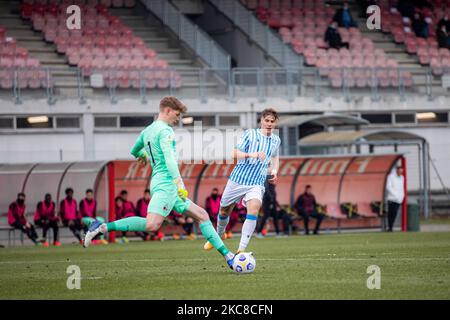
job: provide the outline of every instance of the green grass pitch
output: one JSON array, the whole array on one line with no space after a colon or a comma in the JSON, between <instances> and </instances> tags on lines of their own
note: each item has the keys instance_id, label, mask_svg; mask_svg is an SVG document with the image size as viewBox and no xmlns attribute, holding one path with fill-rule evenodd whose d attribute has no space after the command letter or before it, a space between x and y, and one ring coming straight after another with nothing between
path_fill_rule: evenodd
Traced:
<instances>
[{"instance_id":1,"label":"green grass pitch","mask_svg":"<svg viewBox=\"0 0 450 320\"><path fill-rule=\"evenodd\" d=\"M227 268L221 256L215 251L206 252L202 250L203 239L191 241L139 242L120 245L93 246L88 249L73 245L67 245L59 248L21 247L0 249L0 299L315 299L450 299L450 232L430 233L400 233L354 233L313 236L292 236L288 238L278 238L252 239L249 250L254 252L257 263L256 272L246 275L237 275ZM66 284L68 276L66 272L69 265L79 265L81 272L81 289L68 290ZM381 289L369 290L366 285L368 276L367 269L369 265L378 265L381 271ZM232 250L237 247L239 238L225 241Z\"/></svg>"}]
</instances>

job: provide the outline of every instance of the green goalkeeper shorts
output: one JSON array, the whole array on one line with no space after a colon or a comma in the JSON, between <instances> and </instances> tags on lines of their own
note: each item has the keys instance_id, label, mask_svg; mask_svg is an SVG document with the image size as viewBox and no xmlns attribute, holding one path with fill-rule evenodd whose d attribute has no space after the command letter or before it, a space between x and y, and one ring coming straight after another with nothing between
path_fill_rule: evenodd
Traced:
<instances>
[{"instance_id":1,"label":"green goalkeeper shorts","mask_svg":"<svg viewBox=\"0 0 450 320\"><path fill-rule=\"evenodd\" d=\"M190 207L191 200L187 198L185 202L179 197L177 192L177 188L173 181L169 180L152 179L151 186L150 185L151 199L147 211L149 213L153 213L158 214L164 217L168 216L172 210L182 214Z\"/></svg>"}]
</instances>

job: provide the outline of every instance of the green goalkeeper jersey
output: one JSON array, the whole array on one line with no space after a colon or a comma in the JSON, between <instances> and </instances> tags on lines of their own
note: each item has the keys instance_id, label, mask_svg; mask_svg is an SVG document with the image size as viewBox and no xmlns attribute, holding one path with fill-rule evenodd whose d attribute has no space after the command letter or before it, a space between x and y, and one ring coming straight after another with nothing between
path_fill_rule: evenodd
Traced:
<instances>
[{"instance_id":1,"label":"green goalkeeper jersey","mask_svg":"<svg viewBox=\"0 0 450 320\"><path fill-rule=\"evenodd\" d=\"M177 161L175 137L173 129L165 122L160 120L157 120L143 130L140 134L131 150L132 155L137 158L144 156L146 152L149 161L152 167L152 179L171 180L181 176L180 174Z\"/></svg>"}]
</instances>

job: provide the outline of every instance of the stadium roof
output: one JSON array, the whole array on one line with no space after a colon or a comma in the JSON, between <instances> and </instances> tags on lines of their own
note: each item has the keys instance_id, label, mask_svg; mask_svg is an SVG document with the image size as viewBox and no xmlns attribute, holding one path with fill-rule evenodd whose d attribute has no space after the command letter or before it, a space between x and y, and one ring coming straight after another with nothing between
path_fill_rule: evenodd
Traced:
<instances>
[{"instance_id":1,"label":"stadium roof","mask_svg":"<svg viewBox=\"0 0 450 320\"><path fill-rule=\"evenodd\" d=\"M309 135L299 140L299 145L303 146L312 145L328 145L326 146L335 145L339 145L352 144L358 141L392 141L419 140L424 141L424 138L415 134L409 132L397 130L386 130L368 131L364 130L356 131L352 131L344 130L346 131L322 132Z\"/></svg>"},{"instance_id":2,"label":"stadium roof","mask_svg":"<svg viewBox=\"0 0 450 320\"><path fill-rule=\"evenodd\" d=\"M327 127L330 126L346 126L351 125L355 126L362 125L368 125L369 123L367 120L352 116L348 115L332 113L324 113L326 114L314 115L286 116L281 117L278 125L281 127L285 126L289 127L301 125L305 123L309 122Z\"/></svg>"}]
</instances>

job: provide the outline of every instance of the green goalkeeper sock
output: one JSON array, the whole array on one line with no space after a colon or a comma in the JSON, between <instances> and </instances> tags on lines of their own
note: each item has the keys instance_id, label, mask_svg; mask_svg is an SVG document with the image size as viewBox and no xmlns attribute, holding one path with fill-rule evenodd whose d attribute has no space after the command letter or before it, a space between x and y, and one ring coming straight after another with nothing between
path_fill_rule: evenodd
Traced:
<instances>
[{"instance_id":1,"label":"green goalkeeper sock","mask_svg":"<svg viewBox=\"0 0 450 320\"><path fill-rule=\"evenodd\" d=\"M211 222L211 221L208 220L200 224L200 228L201 232L206 239L212 244L214 248L218 250L223 256L227 256L229 252L229 250L227 249L219 235L218 235Z\"/></svg>"},{"instance_id":2,"label":"green goalkeeper sock","mask_svg":"<svg viewBox=\"0 0 450 320\"><path fill-rule=\"evenodd\" d=\"M112 222L106 224L108 232L109 231L146 231L146 222L147 222L146 218L138 217L130 217Z\"/></svg>"}]
</instances>

